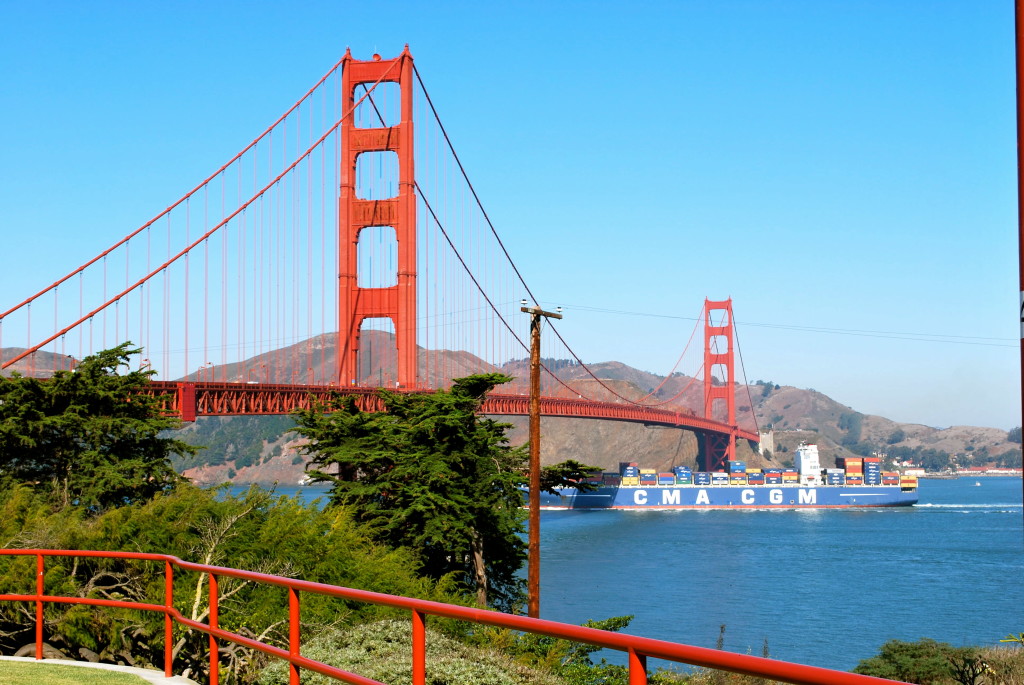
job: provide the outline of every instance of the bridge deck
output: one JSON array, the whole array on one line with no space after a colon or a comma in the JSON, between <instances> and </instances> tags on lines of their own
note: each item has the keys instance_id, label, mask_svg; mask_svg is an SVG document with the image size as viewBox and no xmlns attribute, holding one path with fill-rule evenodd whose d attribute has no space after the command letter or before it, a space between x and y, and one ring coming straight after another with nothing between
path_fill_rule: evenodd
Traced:
<instances>
[{"instance_id":1,"label":"bridge deck","mask_svg":"<svg viewBox=\"0 0 1024 685\"><path fill-rule=\"evenodd\" d=\"M371 411L383 410L376 388L346 388L342 390L335 386L204 382L190 383L155 381L150 385L154 393L168 395L170 403L168 410L189 422L200 416L273 415L287 414L296 409L308 409L325 402L338 392L359 396L361 409ZM757 441L757 433L710 419L678 411L618 403L589 400L541 397L541 415L546 416L616 420L682 428L698 432L726 435ZM487 415L529 415L529 397L525 395L490 394L485 400L482 410ZM426 389L407 392L431 392Z\"/></svg>"}]
</instances>

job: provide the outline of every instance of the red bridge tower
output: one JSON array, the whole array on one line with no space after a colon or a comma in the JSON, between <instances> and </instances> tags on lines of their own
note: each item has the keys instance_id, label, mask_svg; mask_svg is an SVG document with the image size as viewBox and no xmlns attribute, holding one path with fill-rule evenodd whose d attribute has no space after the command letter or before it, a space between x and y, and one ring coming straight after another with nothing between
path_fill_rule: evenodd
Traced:
<instances>
[{"instance_id":1,"label":"red bridge tower","mask_svg":"<svg viewBox=\"0 0 1024 685\"><path fill-rule=\"evenodd\" d=\"M705 300L704 315L704 417L726 423L730 428L729 434L705 433L704 446L705 468L710 471L723 469L725 460L735 459L735 446L737 433L735 407L733 310L730 298L724 301ZM717 377L721 384L716 385L713 381Z\"/></svg>"},{"instance_id":2,"label":"red bridge tower","mask_svg":"<svg viewBox=\"0 0 1024 685\"><path fill-rule=\"evenodd\" d=\"M357 384L359 377L358 354L362 324L368 318L390 318L394 326L397 356L397 385L403 388L417 388L416 210L413 141L413 61L407 47L396 59L383 60L377 55L370 61L354 60L347 51L343 61L342 93L345 116L340 127L341 164L339 210L339 284L338 381L342 387ZM383 287L360 287L358 275L358 245L360 232L367 227L389 227L393 229L397 248L397 276L395 285ZM398 196L382 199L364 199L357 196L356 167L358 156L368 152L394 152L398 161ZM372 128L355 126L356 88L361 85L372 91L376 83L398 83L400 96L400 122L394 125Z\"/></svg>"}]
</instances>

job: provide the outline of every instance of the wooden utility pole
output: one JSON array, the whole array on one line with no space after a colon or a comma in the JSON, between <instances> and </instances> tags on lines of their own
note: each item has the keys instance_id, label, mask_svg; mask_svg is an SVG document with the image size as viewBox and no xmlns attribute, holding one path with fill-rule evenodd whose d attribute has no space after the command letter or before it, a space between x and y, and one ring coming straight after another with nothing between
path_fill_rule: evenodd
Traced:
<instances>
[{"instance_id":1,"label":"wooden utility pole","mask_svg":"<svg viewBox=\"0 0 1024 685\"><path fill-rule=\"evenodd\" d=\"M561 319L560 306L557 313L544 311L537 307L526 307L526 300L521 300L521 311L531 315L530 395L529 412L529 470L530 474L529 495L528 570L528 617L539 618L540 552L540 428L540 337L541 317Z\"/></svg>"},{"instance_id":2,"label":"wooden utility pole","mask_svg":"<svg viewBox=\"0 0 1024 685\"><path fill-rule=\"evenodd\" d=\"M1020 302L1021 345L1020 351L1021 365L1021 378L1022 412L1024 412L1024 58L1021 53L1024 46L1024 10L1021 6L1021 0L1015 0L1015 59L1016 91L1017 184L1018 215L1018 235ZM1024 478L1022 478L1022 490L1024 490Z\"/></svg>"}]
</instances>

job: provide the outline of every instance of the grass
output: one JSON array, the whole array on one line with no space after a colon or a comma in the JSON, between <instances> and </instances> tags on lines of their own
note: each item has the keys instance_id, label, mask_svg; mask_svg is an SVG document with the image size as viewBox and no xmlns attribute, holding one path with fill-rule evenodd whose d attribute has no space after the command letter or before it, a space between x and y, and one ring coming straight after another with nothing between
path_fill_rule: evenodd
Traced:
<instances>
[{"instance_id":1,"label":"grass","mask_svg":"<svg viewBox=\"0 0 1024 685\"><path fill-rule=\"evenodd\" d=\"M43 682L49 685L148 685L147 681L136 675L109 670L58 664L35 663L0 660L0 682L4 685L38 685Z\"/></svg>"}]
</instances>

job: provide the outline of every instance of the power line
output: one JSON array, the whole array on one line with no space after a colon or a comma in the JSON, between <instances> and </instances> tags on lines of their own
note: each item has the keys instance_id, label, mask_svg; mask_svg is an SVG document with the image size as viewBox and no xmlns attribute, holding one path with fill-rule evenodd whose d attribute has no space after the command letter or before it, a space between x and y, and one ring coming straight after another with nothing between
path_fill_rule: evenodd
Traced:
<instances>
[{"instance_id":1,"label":"power line","mask_svg":"<svg viewBox=\"0 0 1024 685\"><path fill-rule=\"evenodd\" d=\"M1015 339L1009 338L922 333L852 329L743 321L736 320L734 325L804 332L890 339L898 339L915 341L1011 348L1019 346ZM694 317L681 316L659 313L629 311L579 305L563 304L566 309L570 308L581 311L617 315L669 319L685 321L699 321Z\"/></svg>"}]
</instances>

